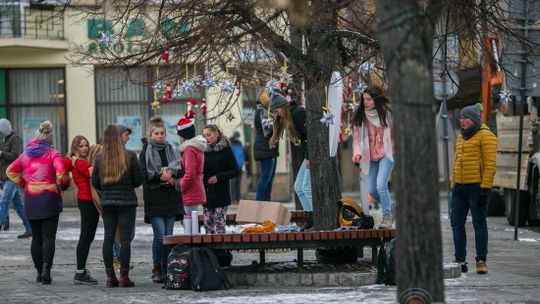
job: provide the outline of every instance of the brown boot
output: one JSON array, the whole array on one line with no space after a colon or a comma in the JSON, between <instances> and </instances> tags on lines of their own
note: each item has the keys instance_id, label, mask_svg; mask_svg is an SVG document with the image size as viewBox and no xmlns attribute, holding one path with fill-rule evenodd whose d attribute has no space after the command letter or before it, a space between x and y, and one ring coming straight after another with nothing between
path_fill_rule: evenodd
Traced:
<instances>
[{"instance_id":1,"label":"brown boot","mask_svg":"<svg viewBox=\"0 0 540 304\"><path fill-rule=\"evenodd\" d=\"M488 272L487 266L485 262L486 261L478 260L480 261L476 262L476 266L477 274L487 274Z\"/></svg>"},{"instance_id":2,"label":"brown boot","mask_svg":"<svg viewBox=\"0 0 540 304\"><path fill-rule=\"evenodd\" d=\"M109 287L117 287L119 286L119 282L116 276L114 268L110 268L112 269L106 269L106 277L107 275L106 286Z\"/></svg>"},{"instance_id":3,"label":"brown boot","mask_svg":"<svg viewBox=\"0 0 540 304\"><path fill-rule=\"evenodd\" d=\"M153 282L156 283L164 283L163 276L161 265L155 265L153 270L152 271L152 275L151 277Z\"/></svg>"},{"instance_id":4,"label":"brown boot","mask_svg":"<svg viewBox=\"0 0 540 304\"><path fill-rule=\"evenodd\" d=\"M135 286L134 282L131 281L129 277L129 269L121 269L120 272L120 276L119 283L120 287L133 287Z\"/></svg>"}]
</instances>

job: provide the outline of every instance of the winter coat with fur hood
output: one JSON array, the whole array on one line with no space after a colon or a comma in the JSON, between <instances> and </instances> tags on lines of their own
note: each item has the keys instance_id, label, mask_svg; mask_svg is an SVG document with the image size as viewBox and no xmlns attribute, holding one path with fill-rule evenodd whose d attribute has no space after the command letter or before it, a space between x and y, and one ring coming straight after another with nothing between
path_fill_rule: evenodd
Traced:
<instances>
[{"instance_id":1,"label":"winter coat with fur hood","mask_svg":"<svg viewBox=\"0 0 540 304\"><path fill-rule=\"evenodd\" d=\"M205 157L204 152L206 150L207 146L206 140L201 136L197 136L193 138L185 141L180 146L180 151L183 155L181 160L185 173L180 182L183 198L183 204L187 206L194 205L198 205L206 203L206 198L203 181L203 170Z\"/></svg>"}]
</instances>

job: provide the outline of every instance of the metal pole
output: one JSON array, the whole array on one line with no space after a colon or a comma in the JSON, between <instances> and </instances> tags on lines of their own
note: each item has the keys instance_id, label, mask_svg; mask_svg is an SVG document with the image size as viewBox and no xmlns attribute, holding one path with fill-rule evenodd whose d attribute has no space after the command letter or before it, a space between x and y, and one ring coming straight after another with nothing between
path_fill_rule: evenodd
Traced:
<instances>
[{"instance_id":1,"label":"metal pole","mask_svg":"<svg viewBox=\"0 0 540 304\"><path fill-rule=\"evenodd\" d=\"M517 182L515 199L513 203L514 207L514 241L518 241L519 217L520 193L521 168L522 158L522 140L523 128L524 112L525 106L524 108L526 89L526 77L527 59L527 55L524 43L522 43L522 58L521 62L522 66L521 74L520 101L520 114L519 127L518 150L518 155ZM524 0L524 37L527 38L528 34L528 0Z\"/></svg>"},{"instance_id":2,"label":"metal pole","mask_svg":"<svg viewBox=\"0 0 540 304\"><path fill-rule=\"evenodd\" d=\"M443 149L445 162L445 178L447 194L448 213L450 216L451 208L451 200L450 179L449 150L448 145L449 141L448 128L448 122L447 124L448 118L447 108L446 93L446 88L445 90L446 81L444 81L443 86L443 97L442 106L443 130L443 137L444 145Z\"/></svg>"}]
</instances>

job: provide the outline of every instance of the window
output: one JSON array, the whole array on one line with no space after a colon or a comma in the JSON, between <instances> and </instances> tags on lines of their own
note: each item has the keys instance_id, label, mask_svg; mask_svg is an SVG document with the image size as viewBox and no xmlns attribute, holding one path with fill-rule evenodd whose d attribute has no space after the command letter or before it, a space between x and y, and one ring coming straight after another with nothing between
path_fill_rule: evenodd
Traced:
<instances>
[{"instance_id":1,"label":"window","mask_svg":"<svg viewBox=\"0 0 540 304\"><path fill-rule=\"evenodd\" d=\"M45 120L49 120L53 123L55 135L53 146L63 154L67 153L67 133L66 118L64 69L9 69L7 70L0 70L0 116L8 118L11 122L14 130L22 136L24 146L35 137L35 133L41 122Z\"/></svg>"},{"instance_id":2,"label":"window","mask_svg":"<svg viewBox=\"0 0 540 304\"><path fill-rule=\"evenodd\" d=\"M103 131L108 124L122 123L132 128L132 133L125 148L138 152L142 149L142 138L146 136L149 118L154 115L150 104L154 98L152 84L155 70L144 68L134 68L127 71L120 68L95 67L96 97L97 129L98 139L102 137ZM196 98L199 103L203 94L195 93L191 95L176 99L166 104L161 103L155 114L162 116L166 123L167 139L177 150L180 144L176 131L177 122L186 110L186 102L188 98ZM201 117L200 110L196 109L198 115L195 121L196 130L200 133L204 121ZM158 95L160 102L163 95Z\"/></svg>"}]
</instances>

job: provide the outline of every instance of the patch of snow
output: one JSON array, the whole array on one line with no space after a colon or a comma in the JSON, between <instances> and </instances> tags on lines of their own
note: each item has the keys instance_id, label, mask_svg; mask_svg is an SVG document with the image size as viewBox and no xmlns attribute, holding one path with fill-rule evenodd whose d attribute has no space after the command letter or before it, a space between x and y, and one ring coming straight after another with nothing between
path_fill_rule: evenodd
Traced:
<instances>
[{"instance_id":1,"label":"patch of snow","mask_svg":"<svg viewBox=\"0 0 540 304\"><path fill-rule=\"evenodd\" d=\"M519 241L526 242L538 242L538 240L531 238L519 238Z\"/></svg>"}]
</instances>

